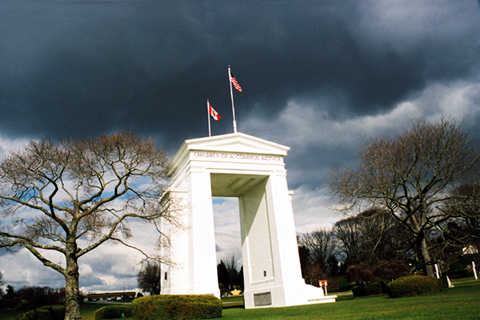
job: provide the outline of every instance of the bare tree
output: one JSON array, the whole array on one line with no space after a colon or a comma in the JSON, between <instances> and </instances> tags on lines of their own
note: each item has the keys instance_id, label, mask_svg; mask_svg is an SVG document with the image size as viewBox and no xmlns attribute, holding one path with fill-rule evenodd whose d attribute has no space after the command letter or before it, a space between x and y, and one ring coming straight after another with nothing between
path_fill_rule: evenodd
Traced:
<instances>
[{"instance_id":1,"label":"bare tree","mask_svg":"<svg viewBox=\"0 0 480 320\"><path fill-rule=\"evenodd\" d=\"M480 247L480 195L479 191L475 186L467 185L462 185L454 190L453 193L464 198L455 198L445 204L442 208L452 218L436 226L435 232L432 232L430 243L433 248L432 257L441 260L440 267L446 269L450 264L454 262L467 252L476 252Z\"/></svg>"},{"instance_id":2,"label":"bare tree","mask_svg":"<svg viewBox=\"0 0 480 320\"><path fill-rule=\"evenodd\" d=\"M12 249L16 247L24 247L46 266L65 276L66 288L66 320L81 319L79 308L79 274L78 259L108 241L119 243L139 251L147 256L148 254L126 242L131 235L128 222L136 219L155 224L162 218L174 221L175 213L168 196L164 196L166 179L165 169L169 162L166 154L163 150L156 147L150 139L136 137L132 134L119 133L85 140L77 140L67 139L55 144L46 138L38 142L32 141L22 150L11 153L0 162L0 214L2 221L0 232L0 247ZM55 252L64 256L64 264L47 259L47 252ZM81 247L78 240L84 240L85 246Z\"/></svg>"},{"instance_id":3,"label":"bare tree","mask_svg":"<svg viewBox=\"0 0 480 320\"><path fill-rule=\"evenodd\" d=\"M477 189L477 180L479 169L479 154L477 144L471 140L454 121L445 118L437 123L429 123L423 120L414 122L411 128L396 137L380 136L373 138L360 149L358 167L351 169L335 169L331 171L330 184L334 197L344 206L344 210L349 211L356 207L374 206L385 210L408 227L426 266L427 275L433 275L433 269L426 239L426 232L451 217L445 211L440 209L443 204L453 198L466 198L450 192L461 184L473 184Z\"/></svg>"},{"instance_id":4,"label":"bare tree","mask_svg":"<svg viewBox=\"0 0 480 320\"><path fill-rule=\"evenodd\" d=\"M4 294L4 291L2 287L5 283L3 278L3 274L0 270L0 300L3 296Z\"/></svg>"},{"instance_id":5,"label":"bare tree","mask_svg":"<svg viewBox=\"0 0 480 320\"><path fill-rule=\"evenodd\" d=\"M229 279L229 284L231 284L233 280L238 274L237 265L237 261L234 254L231 254L227 253L221 260L221 262L225 267L228 273Z\"/></svg>"},{"instance_id":6,"label":"bare tree","mask_svg":"<svg viewBox=\"0 0 480 320\"><path fill-rule=\"evenodd\" d=\"M361 261L360 252L360 238L361 234L359 224L359 220L355 217L350 217L337 221L335 224L332 231L336 238L338 243L337 250L339 254L343 259L344 266L347 266L359 263Z\"/></svg>"},{"instance_id":7,"label":"bare tree","mask_svg":"<svg viewBox=\"0 0 480 320\"><path fill-rule=\"evenodd\" d=\"M479 249L480 247L480 190L476 186L468 185L462 185L454 190L453 193L461 198L451 199L443 208L443 210L453 217L457 217L450 223L446 223L440 226L439 230L441 230L444 243L448 243L449 245L465 247L469 245L473 245Z\"/></svg>"},{"instance_id":8,"label":"bare tree","mask_svg":"<svg viewBox=\"0 0 480 320\"><path fill-rule=\"evenodd\" d=\"M332 230L338 243L337 251L344 261L343 266L343 270L352 265L360 264L365 262L372 266L383 260L399 259L404 260L409 256L412 248L412 243L410 234L406 226L400 222L387 211L376 208L370 208L356 215L342 219L336 222Z\"/></svg>"},{"instance_id":9,"label":"bare tree","mask_svg":"<svg viewBox=\"0 0 480 320\"><path fill-rule=\"evenodd\" d=\"M217 266L217 274L218 278L219 286L223 291L228 291L231 281L230 276L223 260L221 260L219 264Z\"/></svg>"},{"instance_id":10,"label":"bare tree","mask_svg":"<svg viewBox=\"0 0 480 320\"><path fill-rule=\"evenodd\" d=\"M323 269L317 264L311 261L307 261L309 262L306 265L306 271L304 277L306 283L314 286L318 286L319 284L319 280L324 280L327 276L325 269Z\"/></svg>"},{"instance_id":11,"label":"bare tree","mask_svg":"<svg viewBox=\"0 0 480 320\"><path fill-rule=\"evenodd\" d=\"M366 261L373 265L384 260L399 259L404 260L406 257L406 252L412 250L412 243L409 232L405 225L400 222L387 211L375 208L371 208L360 213L355 218L359 227L360 235L360 242L359 246L361 258L361 261Z\"/></svg>"},{"instance_id":12,"label":"bare tree","mask_svg":"<svg viewBox=\"0 0 480 320\"><path fill-rule=\"evenodd\" d=\"M142 291L150 293L152 295L160 293L161 270L159 262L147 260L148 261L144 262L137 276L138 287L142 289Z\"/></svg>"},{"instance_id":13,"label":"bare tree","mask_svg":"<svg viewBox=\"0 0 480 320\"><path fill-rule=\"evenodd\" d=\"M328 260L331 256L335 254L336 244L336 240L332 231L325 228L321 228L317 230L310 233L303 234L300 239L300 245L306 247L309 251L309 257L315 265L316 264L323 272L327 271Z\"/></svg>"}]
</instances>

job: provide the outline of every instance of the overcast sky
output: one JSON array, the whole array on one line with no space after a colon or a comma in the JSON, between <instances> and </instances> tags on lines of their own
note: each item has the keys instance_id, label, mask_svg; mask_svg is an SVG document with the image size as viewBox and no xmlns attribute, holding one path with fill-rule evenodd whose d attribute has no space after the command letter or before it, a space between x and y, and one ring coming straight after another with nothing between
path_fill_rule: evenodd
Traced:
<instances>
[{"instance_id":1,"label":"overcast sky","mask_svg":"<svg viewBox=\"0 0 480 320\"><path fill-rule=\"evenodd\" d=\"M152 138L173 156L184 140L208 136L206 98L222 117L220 123L212 122L212 135L224 134L233 132L227 66L231 65L233 73L243 88L243 93L234 93L238 131L292 147L285 159L290 189L294 191L294 210L297 232L308 232L333 223L342 217L328 208L332 205L326 185L326 174L333 165L352 165L358 146L370 137L379 134L393 134L407 128L412 119L423 118L434 121L445 115L462 121L473 137L479 136L480 94L480 10L477 0L359 1L171 1L137 0L40 1L2 0L0 7L0 155L22 146L26 141L47 136L55 140L65 137L83 138L123 130ZM135 275L139 268L136 254L117 246L104 246L81 259L81 285L86 291L121 290L136 287ZM15 255L0 254L0 267L6 281L18 288L24 285L62 287L65 283L60 275L44 267L27 252L21 251ZM239 257L239 230L235 199L215 199L215 205L218 254L235 253ZM155 233L143 230L133 239L138 245L153 246Z\"/></svg>"}]
</instances>

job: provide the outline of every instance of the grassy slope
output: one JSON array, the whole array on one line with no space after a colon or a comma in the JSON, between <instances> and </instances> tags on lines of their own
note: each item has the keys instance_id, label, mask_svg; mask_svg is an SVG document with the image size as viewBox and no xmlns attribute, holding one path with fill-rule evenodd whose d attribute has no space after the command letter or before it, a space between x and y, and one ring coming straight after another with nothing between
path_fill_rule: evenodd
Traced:
<instances>
[{"instance_id":1,"label":"grassy slope","mask_svg":"<svg viewBox=\"0 0 480 320\"><path fill-rule=\"evenodd\" d=\"M24 312L22 311L16 311L4 310L0 310L0 319L3 320L15 320L18 315Z\"/></svg>"},{"instance_id":2,"label":"grassy slope","mask_svg":"<svg viewBox=\"0 0 480 320\"><path fill-rule=\"evenodd\" d=\"M357 298L342 296L336 303L283 308L273 308L246 310L235 308L223 310L223 318L228 319L346 319L471 319L480 319L480 281L473 281L467 282L457 282L454 289L447 289L441 294L422 296L407 298L392 299L385 295L380 296Z\"/></svg>"},{"instance_id":3,"label":"grassy slope","mask_svg":"<svg viewBox=\"0 0 480 320\"><path fill-rule=\"evenodd\" d=\"M455 280L453 289L446 289L443 293L439 294L406 298L392 299L385 295L371 297L355 298L351 295L338 293L337 303L281 308L271 308L247 310L240 308L224 308L222 318L227 319L303 319L414 319L480 319L480 280L476 281L471 278ZM81 307L82 320L94 320L94 312L104 304L87 304ZM13 320L21 312L6 311L0 310L0 320ZM129 320L132 318L125 318L121 320Z\"/></svg>"},{"instance_id":4,"label":"grassy slope","mask_svg":"<svg viewBox=\"0 0 480 320\"><path fill-rule=\"evenodd\" d=\"M96 304L86 304L82 306L81 305L81 310L82 320L94 320L94 312L98 309L106 305L107 304L98 304L94 303ZM0 310L0 320L15 320L17 316L24 312L25 311L18 311Z\"/></svg>"},{"instance_id":5,"label":"grassy slope","mask_svg":"<svg viewBox=\"0 0 480 320\"><path fill-rule=\"evenodd\" d=\"M112 305L110 304L102 304L92 303L88 303L81 306L81 312L82 320L93 320L95 319L94 314L95 311L102 307L108 305Z\"/></svg>"}]
</instances>

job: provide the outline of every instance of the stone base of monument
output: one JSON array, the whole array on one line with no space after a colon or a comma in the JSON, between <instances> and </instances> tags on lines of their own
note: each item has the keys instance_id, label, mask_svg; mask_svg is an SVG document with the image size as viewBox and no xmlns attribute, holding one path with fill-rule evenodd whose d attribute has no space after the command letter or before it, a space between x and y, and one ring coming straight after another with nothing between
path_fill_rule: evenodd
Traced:
<instances>
[{"instance_id":1,"label":"stone base of monument","mask_svg":"<svg viewBox=\"0 0 480 320\"><path fill-rule=\"evenodd\" d=\"M267 288L247 290L244 293L245 309L268 307L281 307L313 304L326 303L331 303L336 301L337 296L333 295L325 296L323 288L320 288L305 284L302 284L294 286L275 286Z\"/></svg>"}]
</instances>

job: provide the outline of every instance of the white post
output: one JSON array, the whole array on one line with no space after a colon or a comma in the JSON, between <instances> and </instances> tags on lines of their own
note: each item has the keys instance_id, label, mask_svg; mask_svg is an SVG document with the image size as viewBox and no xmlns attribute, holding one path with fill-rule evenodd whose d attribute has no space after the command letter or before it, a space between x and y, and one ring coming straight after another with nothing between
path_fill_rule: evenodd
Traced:
<instances>
[{"instance_id":1,"label":"white post","mask_svg":"<svg viewBox=\"0 0 480 320\"><path fill-rule=\"evenodd\" d=\"M210 118L210 114L209 99L207 99L207 113L208 123L209 133L209 137L211 137L211 129Z\"/></svg>"},{"instance_id":2,"label":"white post","mask_svg":"<svg viewBox=\"0 0 480 320\"><path fill-rule=\"evenodd\" d=\"M237 133L237 128L235 116L234 102L233 95L233 90L232 86L230 66L228 66L228 71L230 87L231 99L232 105L233 121L233 125L234 133Z\"/></svg>"},{"instance_id":3,"label":"white post","mask_svg":"<svg viewBox=\"0 0 480 320\"><path fill-rule=\"evenodd\" d=\"M475 278L475 280L478 280L477 273L475 265L475 263L476 262L472 261L472 266Z\"/></svg>"},{"instance_id":4,"label":"white post","mask_svg":"<svg viewBox=\"0 0 480 320\"><path fill-rule=\"evenodd\" d=\"M439 280L440 279L438 266L439 265L435 264L436 276Z\"/></svg>"},{"instance_id":5,"label":"white post","mask_svg":"<svg viewBox=\"0 0 480 320\"><path fill-rule=\"evenodd\" d=\"M319 280L319 287L322 288L323 292L324 292L324 296L327 296L327 292L328 282L327 280Z\"/></svg>"}]
</instances>

